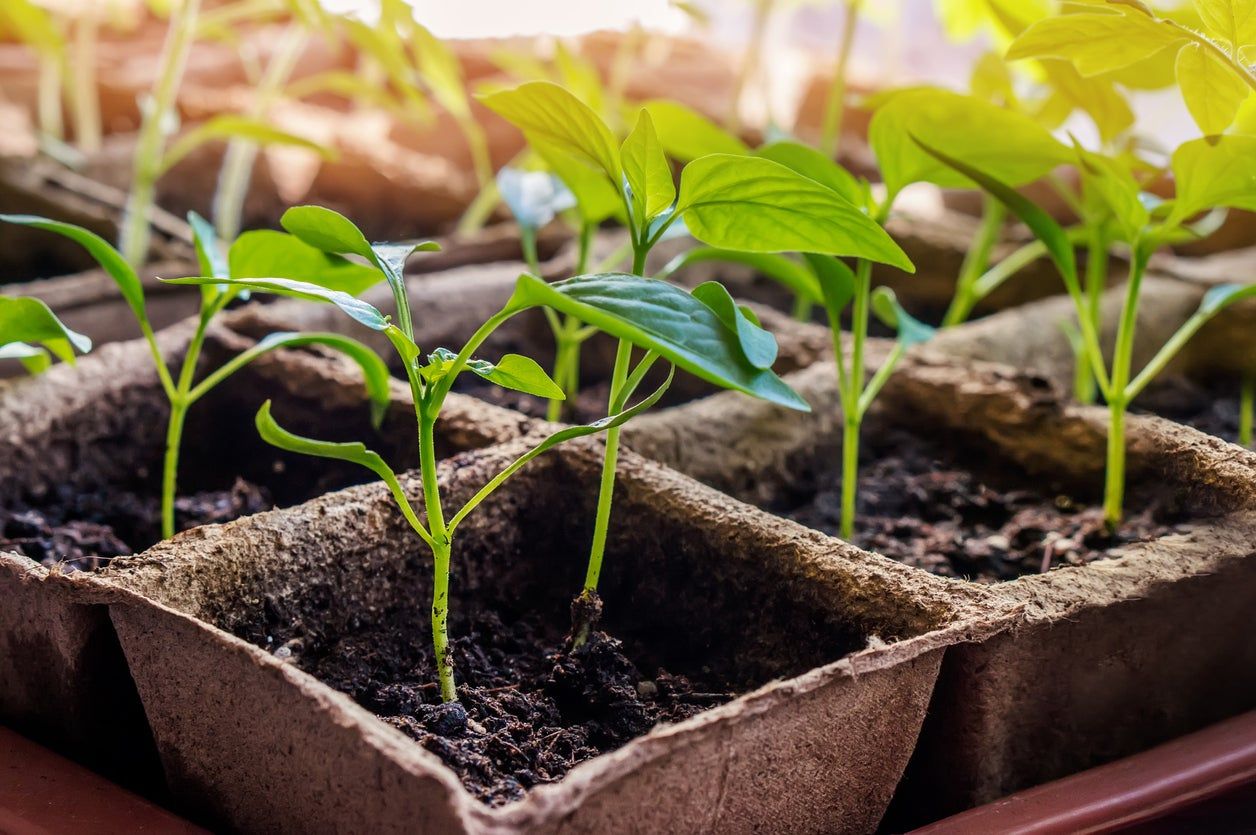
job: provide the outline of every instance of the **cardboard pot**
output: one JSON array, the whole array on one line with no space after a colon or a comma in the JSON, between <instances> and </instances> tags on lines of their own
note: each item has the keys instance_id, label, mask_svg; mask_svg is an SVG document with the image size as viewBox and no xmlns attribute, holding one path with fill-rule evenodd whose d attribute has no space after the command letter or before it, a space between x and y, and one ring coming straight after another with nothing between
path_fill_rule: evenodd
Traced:
<instances>
[{"instance_id":1,"label":"cardboard pot","mask_svg":"<svg viewBox=\"0 0 1256 835\"><path fill-rule=\"evenodd\" d=\"M155 760L143 761L146 728L103 609L81 594L63 571L14 554L0 555L0 649L0 721L133 785L153 782ZM60 365L41 376L0 382L0 505L39 507L74 496L155 495L158 488L167 404L143 342L108 345L73 366ZM410 392L398 384L382 429L372 431L359 371L346 360L292 350L265 355L229 379L194 407L189 416L180 470L180 496L208 489L227 489L239 475L267 490L275 503L290 504L337 486L362 480L365 471L311 466L311 459L283 454L258 439L251 417L266 398L273 399L277 418L299 432L332 439L372 439L373 446L400 466L417 463ZM515 437L527 427L522 417L469 398L453 397L438 435L442 455ZM229 314L207 342L204 363L216 366L253 343L229 329ZM158 336L169 360L179 362L193 323L184 323ZM137 522L134 545L145 546L158 535Z\"/></svg>"},{"instance_id":2,"label":"cardboard pot","mask_svg":"<svg viewBox=\"0 0 1256 835\"><path fill-rule=\"evenodd\" d=\"M1130 489L1158 487L1189 519L1170 534L1118 548L1110 558L990 586L993 595L1021 614L1017 626L983 642L948 649L937 694L893 824L910 825L1136 751L1256 705L1256 651L1243 630L1256 582L1256 456L1190 429L1153 417L1131 416L1128 427ZM1045 379L1000 366L924 353L903 363L883 392L863 435L868 438L889 425L905 425L922 438L956 438L981 451L972 463L1023 470L1026 487L1057 482L1083 495L1102 486L1107 411L1066 405ZM729 492L767 506L781 506L815 491L821 471L837 466L841 422L832 363L819 363L786 379L813 404L816 413L806 417L723 394L634 422L623 435L629 446ZM1020 319L1015 339L1009 334L981 345L1037 355L1033 340L1055 324L1041 317Z\"/></svg>"},{"instance_id":3,"label":"cardboard pot","mask_svg":"<svg viewBox=\"0 0 1256 835\"><path fill-rule=\"evenodd\" d=\"M980 595L948 594L944 585L738 503L641 458L626 454L617 473L615 512L600 591L606 602L604 625L645 661L696 675L702 665L736 682L741 696L675 725L659 727L614 751L579 765L557 782L531 788L522 800L491 808L473 798L437 757L302 669L305 649L321 634L335 641L380 623L415 623L415 642L430 640L420 624L430 605L430 560L380 483L349 489L296 507L197 531L112 566L99 577L121 591L110 612L149 717L173 792L189 810L222 827L256 831L492 832L613 831L870 831L880 818L916 737L945 645L993 627ZM495 612L506 622L538 612L561 633L584 568L600 469L600 445L578 441L535 460L468 518L455 536L451 613L455 630ZM440 467L446 504L456 506L527 446L516 444L453 458ZM403 481L413 497L421 488L414 476Z\"/></svg>"}]
</instances>

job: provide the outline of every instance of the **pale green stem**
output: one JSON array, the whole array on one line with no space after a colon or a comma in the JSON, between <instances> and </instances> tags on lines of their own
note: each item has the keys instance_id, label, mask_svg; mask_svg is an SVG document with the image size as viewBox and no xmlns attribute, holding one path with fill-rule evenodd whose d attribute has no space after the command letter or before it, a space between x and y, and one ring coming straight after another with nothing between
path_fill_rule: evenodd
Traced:
<instances>
[{"instance_id":1,"label":"pale green stem","mask_svg":"<svg viewBox=\"0 0 1256 835\"><path fill-rule=\"evenodd\" d=\"M177 478L181 447L181 440L188 409L193 401L190 395L197 365L212 312L208 307L203 307L195 333L189 342L174 393L170 400L170 415L168 424L161 493L161 522L163 539L170 539L175 533L174 503L177 490Z\"/></svg>"},{"instance_id":2,"label":"pale green stem","mask_svg":"<svg viewBox=\"0 0 1256 835\"><path fill-rule=\"evenodd\" d=\"M1101 228L1090 229L1084 287L1085 292L1086 308L1081 314L1088 317L1093 329L1098 332L1101 322L1101 298L1107 282L1108 262L1108 244L1106 236ZM1098 386L1084 351L1079 351L1075 358L1075 398L1082 404L1093 404L1096 398Z\"/></svg>"},{"instance_id":3,"label":"pale green stem","mask_svg":"<svg viewBox=\"0 0 1256 835\"><path fill-rule=\"evenodd\" d=\"M942 327L950 327L964 322L979 299L976 295L976 287L979 280L987 271L994 246L998 243L1007 211L1001 202L987 194L983 200L983 213L982 220L962 264L960 273L957 278L955 295L942 322Z\"/></svg>"},{"instance_id":4,"label":"pale green stem","mask_svg":"<svg viewBox=\"0 0 1256 835\"><path fill-rule=\"evenodd\" d=\"M434 434L435 417L424 412L420 420L420 464L428 526L433 541L434 573L432 608L432 633L441 697L446 703L458 699L449 644L448 623L449 599L449 579L451 555L451 543L445 524L437 479Z\"/></svg>"},{"instance_id":5,"label":"pale green stem","mask_svg":"<svg viewBox=\"0 0 1256 835\"><path fill-rule=\"evenodd\" d=\"M862 0L846 0L842 35L834 75L828 91L822 131L821 150L831 158L836 159L840 153L841 134L846 106L845 102L847 91L849 61L853 46Z\"/></svg>"},{"instance_id":6,"label":"pale green stem","mask_svg":"<svg viewBox=\"0 0 1256 835\"><path fill-rule=\"evenodd\" d=\"M230 142L225 153L214 199L213 214L215 227L220 239L233 242L241 230L244 206L259 148L257 142L237 137ZM268 63L256 90L249 116L256 119L264 119L282 93L308 43L309 35L302 23L291 23L283 34L276 52Z\"/></svg>"},{"instance_id":7,"label":"pale green stem","mask_svg":"<svg viewBox=\"0 0 1256 835\"><path fill-rule=\"evenodd\" d=\"M75 138L79 150L86 154L96 153L101 149L102 131L99 92L96 75L98 20L95 4L88 3L83 6L75 23L73 76L74 80L71 91L74 113Z\"/></svg>"},{"instance_id":8,"label":"pale green stem","mask_svg":"<svg viewBox=\"0 0 1256 835\"><path fill-rule=\"evenodd\" d=\"M792 314L795 321L806 322L810 321L814 307L813 303L809 300L801 295L796 295L794 300Z\"/></svg>"},{"instance_id":9,"label":"pale green stem","mask_svg":"<svg viewBox=\"0 0 1256 835\"><path fill-rule=\"evenodd\" d=\"M1251 448L1256 448L1253 444L1253 426L1256 413L1256 373L1248 373L1243 376L1240 385L1239 431L1238 440L1239 444Z\"/></svg>"},{"instance_id":10,"label":"pale green stem","mask_svg":"<svg viewBox=\"0 0 1256 835\"><path fill-rule=\"evenodd\" d=\"M1124 426L1129 397L1127 386L1130 377L1140 289L1146 260L1137 243L1134 248L1125 300L1119 322L1110 380L1107 392L1110 420L1107 456L1104 510L1105 521L1110 530L1114 530L1122 519L1125 484L1125 455Z\"/></svg>"},{"instance_id":11,"label":"pale green stem","mask_svg":"<svg viewBox=\"0 0 1256 835\"><path fill-rule=\"evenodd\" d=\"M62 109L62 75L60 63L54 55L40 55L39 66L38 95L38 111L41 132L54 139L59 140L64 139L64 123Z\"/></svg>"},{"instance_id":12,"label":"pale green stem","mask_svg":"<svg viewBox=\"0 0 1256 835\"><path fill-rule=\"evenodd\" d=\"M165 124L173 110L195 32L201 0L186 0L173 8L159 67L157 86L146 106L133 160L132 182L120 235L120 247L123 256L134 268L139 268L147 258L150 237L149 216L155 197L156 184L161 168L166 137Z\"/></svg>"},{"instance_id":13,"label":"pale green stem","mask_svg":"<svg viewBox=\"0 0 1256 835\"><path fill-rule=\"evenodd\" d=\"M850 372L847 378L848 394L843 400L843 417L844 427L842 457L842 474L840 536L848 541L853 538L858 476L858 461L861 419L859 400L864 388L864 351L869 319L871 287L871 261L861 260L857 263L852 324L852 358Z\"/></svg>"},{"instance_id":14,"label":"pale green stem","mask_svg":"<svg viewBox=\"0 0 1256 835\"><path fill-rule=\"evenodd\" d=\"M472 116L456 120L460 129L464 136L471 155L473 167L479 188L479 192L460 219L456 229L457 233L464 235L474 234L482 228L499 202L499 194L494 177L493 167L487 140L482 128Z\"/></svg>"},{"instance_id":15,"label":"pale green stem","mask_svg":"<svg viewBox=\"0 0 1256 835\"><path fill-rule=\"evenodd\" d=\"M758 69L774 0L755 0L755 9L748 45L734 83L726 125L728 131L735 134L739 132L741 125L741 111L746 90L751 79Z\"/></svg>"}]
</instances>

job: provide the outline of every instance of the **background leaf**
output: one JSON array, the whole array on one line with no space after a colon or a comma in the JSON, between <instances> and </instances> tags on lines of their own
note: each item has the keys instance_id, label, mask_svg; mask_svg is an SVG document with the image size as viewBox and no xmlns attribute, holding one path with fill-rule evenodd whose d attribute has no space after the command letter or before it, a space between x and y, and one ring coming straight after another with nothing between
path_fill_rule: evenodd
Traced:
<instances>
[{"instance_id":1,"label":"background leaf","mask_svg":"<svg viewBox=\"0 0 1256 835\"><path fill-rule=\"evenodd\" d=\"M1183 144L1174 152L1171 163L1176 189L1175 203L1170 222L1175 224L1183 222L1199 212L1221 206L1256 211L1256 137L1231 135L1193 140Z\"/></svg>"},{"instance_id":2,"label":"background leaf","mask_svg":"<svg viewBox=\"0 0 1256 835\"><path fill-rule=\"evenodd\" d=\"M778 254L746 252L701 246L691 249L673 258L656 277L666 278L694 264L713 261L742 264L788 288L797 295L813 303L821 302L820 286L812 272L801 264L787 256Z\"/></svg>"},{"instance_id":3,"label":"background leaf","mask_svg":"<svg viewBox=\"0 0 1256 835\"><path fill-rule=\"evenodd\" d=\"M194 150L205 143L216 140L244 139L262 145L280 144L304 148L314 152L325 159L334 158L335 151L313 141L276 128L263 120L232 114L223 114L212 118L186 132L170 144L162 158L161 172L169 171Z\"/></svg>"},{"instance_id":4,"label":"background leaf","mask_svg":"<svg viewBox=\"0 0 1256 835\"><path fill-rule=\"evenodd\" d=\"M499 170L496 178L499 191L515 219L522 226L536 231L550 223L559 212L569 209L576 205L576 197L555 174L544 171L528 171L507 166Z\"/></svg>"},{"instance_id":5,"label":"background leaf","mask_svg":"<svg viewBox=\"0 0 1256 835\"><path fill-rule=\"evenodd\" d=\"M595 112L564 89L550 82L538 81L524 84L514 89L491 94L482 98L484 104L520 129L530 141L537 139L562 152L573 156L600 170L616 185L620 182L621 172L618 145L609 129Z\"/></svg>"},{"instance_id":6,"label":"background leaf","mask_svg":"<svg viewBox=\"0 0 1256 835\"><path fill-rule=\"evenodd\" d=\"M698 112L675 101L657 99L646 102L644 106L651 117L667 155L683 163L711 154L748 154L750 149L738 138L729 133Z\"/></svg>"},{"instance_id":7,"label":"background leaf","mask_svg":"<svg viewBox=\"0 0 1256 835\"><path fill-rule=\"evenodd\" d=\"M912 317L901 305L892 289L883 285L874 289L871 298L871 307L874 314L887 326L895 329L898 339L905 348L928 341L936 334L936 329Z\"/></svg>"},{"instance_id":8,"label":"background leaf","mask_svg":"<svg viewBox=\"0 0 1256 835\"><path fill-rule=\"evenodd\" d=\"M1113 12L1064 14L1046 18L1033 24L1013 42L1007 53L1008 60L1027 58L1058 58L1069 60L1083 76L1092 76L1122 68L1151 57L1162 50L1185 41L1185 35L1136 11L1110 6Z\"/></svg>"},{"instance_id":9,"label":"background leaf","mask_svg":"<svg viewBox=\"0 0 1256 835\"><path fill-rule=\"evenodd\" d=\"M43 301L32 297L20 297L0 296L0 345L31 343L42 345L65 362L73 364L75 360L74 348L85 353L90 351L92 343L89 338L66 327ZM13 353L20 353L20 349L11 349Z\"/></svg>"}]
</instances>

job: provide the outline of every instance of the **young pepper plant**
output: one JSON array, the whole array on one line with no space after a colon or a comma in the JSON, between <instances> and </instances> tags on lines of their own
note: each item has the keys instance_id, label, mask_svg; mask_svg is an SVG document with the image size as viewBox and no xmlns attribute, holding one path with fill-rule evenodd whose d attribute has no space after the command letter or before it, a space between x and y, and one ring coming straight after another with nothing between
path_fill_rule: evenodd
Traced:
<instances>
[{"instance_id":1,"label":"young pepper plant","mask_svg":"<svg viewBox=\"0 0 1256 835\"><path fill-rule=\"evenodd\" d=\"M174 508L183 431L189 409L221 382L263 354L278 348L320 344L342 353L359 365L364 375L374 422L381 421L388 401L388 370L378 356L357 341L335 333L272 333L198 382L195 374L210 323L239 293L239 288L228 283L228 279L289 269L318 276L324 283L357 293L381 280L377 271L324 253L282 233L263 231L246 233L233 244L226 260L210 225L194 213L189 218L202 271L224 282L203 287L195 331L188 344L176 377L172 372L149 320L142 281L118 251L91 231L74 225L35 216L0 215L0 221L32 227L59 234L83 246L115 282L137 321L151 355L159 380L170 404L161 482L161 526L163 539L175 534Z\"/></svg>"},{"instance_id":2,"label":"young pepper plant","mask_svg":"<svg viewBox=\"0 0 1256 835\"><path fill-rule=\"evenodd\" d=\"M1126 460L1125 421L1129 405L1209 320L1239 300L1256 297L1256 284L1217 285L1206 293L1198 309L1136 375L1132 363L1141 283L1151 254L1194 216L1218 207L1256 209L1256 137L1222 136L1189 141L1174 151L1171 164L1176 186L1174 200L1158 203L1146 199L1129 173L1103 156L1077 149L1078 168L1092 189L1107 202L1115 218L1116 234L1130 247L1132 258L1110 367L1106 362L1096 325L1090 318L1072 247L1063 229L1044 211L1003 182L975 166L946 155L920 139L912 139L931 156L976 183L1007 206L1044 243L1077 310L1081 346L1109 410L1103 515L1111 531L1117 529L1123 514Z\"/></svg>"},{"instance_id":3,"label":"young pepper plant","mask_svg":"<svg viewBox=\"0 0 1256 835\"><path fill-rule=\"evenodd\" d=\"M558 86L537 81L483 98L486 105L517 126L542 157L581 172L590 172L620 196L633 250L633 274L644 275L648 253L677 221L683 221L692 237L716 248L763 253L806 251L826 256L855 256L870 265L873 260L912 271L911 262L883 229L844 195L772 159L734 154L707 154L684 165L677 190L664 148L648 109L643 111L622 146L595 112ZM615 428L607 433L601 492L585 582L575 612L597 613L596 593L609 522L620 433ZM738 306L721 286L708 284L695 289L729 326L744 336L747 355L758 368L769 369L776 359L776 342L765 335L747 310ZM638 370L630 371L632 343L621 338L610 381L609 410L620 408ZM577 646L588 635L590 623L577 619L572 633Z\"/></svg>"},{"instance_id":4,"label":"young pepper plant","mask_svg":"<svg viewBox=\"0 0 1256 835\"><path fill-rule=\"evenodd\" d=\"M551 285L527 273L519 277L514 293L501 310L483 323L457 353L441 347L424 356L414 337L413 315L399 274L410 247L370 243L349 220L329 210L303 206L287 226L293 234L326 252L352 254L388 266L399 316L395 324L376 309L352 297L315 284L276 278L230 279L230 286L334 303L361 324L385 334L403 362L411 390L418 427L420 469L426 525L420 518L394 473L380 457L360 444L331 443L298 437L280 428L264 405L257 418L258 429L268 442L292 451L355 462L371 469L385 481L407 522L434 554L432 633L442 700L458 699L448 640L449 576L454 532L467 515L532 458L567 440L604 431L611 432L658 401L669 386L676 366L717 385L803 410L807 404L760 361L763 353L776 353L773 337L719 304L728 297L715 289L692 295L665 282L624 274L583 275ZM620 363L626 370L633 345L646 352L631 373L620 375L609 416L592 424L560 429L529 450L495 476L457 511L447 517L437 481L434 427L458 375L467 370L497 385L544 397L560 397L562 392L534 360L512 353L493 363L474 356L491 334L514 316L537 307L550 307L620 339ZM661 358L674 366L662 385L634 406L627 405L648 371ZM215 278L176 279L174 283L213 284Z\"/></svg>"},{"instance_id":5,"label":"young pepper plant","mask_svg":"<svg viewBox=\"0 0 1256 835\"><path fill-rule=\"evenodd\" d=\"M19 360L29 374L35 375L49 369L53 356L71 365L75 364L75 351L86 353L91 351L91 339L66 327L43 301L30 297L0 296L0 359Z\"/></svg>"}]
</instances>

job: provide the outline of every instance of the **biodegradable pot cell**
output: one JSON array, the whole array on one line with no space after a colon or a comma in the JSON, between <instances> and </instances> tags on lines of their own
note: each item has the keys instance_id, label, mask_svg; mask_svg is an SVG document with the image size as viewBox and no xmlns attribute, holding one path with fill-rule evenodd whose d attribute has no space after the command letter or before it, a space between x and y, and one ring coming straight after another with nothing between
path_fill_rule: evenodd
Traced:
<instances>
[{"instance_id":1,"label":"biodegradable pot cell","mask_svg":"<svg viewBox=\"0 0 1256 835\"><path fill-rule=\"evenodd\" d=\"M1256 455L1159 418L1131 416L1128 426L1130 496L1155 495L1178 517L1170 533L1117 547L1098 561L990 585L996 597L1022 612L1018 626L985 641L950 649L918 751L892 823L907 826L1130 753L1256 705L1256 649L1244 630L1256 581ZM1107 414L1104 409L1066 406L1045 380L1000 366L922 354L903 363L883 392L863 432L866 447L899 425L912 433L903 447L969 450L968 457L934 469L969 467L980 472L1021 473L1019 488L1093 499L1102 487ZM739 496L783 511L814 495L824 473L837 469L841 419L832 364L820 363L786 378L816 409L806 417L725 393L635 422L625 429L626 445ZM1018 352L1052 324L1040 317L997 344ZM954 579L957 589L976 584Z\"/></svg>"},{"instance_id":2,"label":"biodegradable pot cell","mask_svg":"<svg viewBox=\"0 0 1256 835\"><path fill-rule=\"evenodd\" d=\"M59 365L40 377L0 381L0 503L5 541L26 541L27 552L50 558L69 551L85 569L119 550L116 538L138 550L159 537L155 514L168 406L143 341L109 344L73 366ZM246 512L269 503L290 504L332 488L365 479L366 471L284 454L260 441L252 417L263 401L272 398L277 419L295 431L335 440L364 439L400 467L418 462L409 390L397 383L381 430L372 430L360 372L346 360L293 351L265 354L194 405L185 431L178 495L197 498L188 509L201 519ZM0 721L117 777L142 781L153 775L137 764L146 730L103 610L81 595L60 566L47 568L26 556L0 555L0 679ZM501 441L527 430L524 418L468 398L452 397L437 435L442 456ZM215 367L254 343L229 329L233 313L214 329L204 352L204 367ZM178 362L193 328L189 321L158 336L170 362ZM25 508L46 514L33 520ZM241 476L253 487L232 484Z\"/></svg>"},{"instance_id":3,"label":"biodegradable pot cell","mask_svg":"<svg viewBox=\"0 0 1256 835\"><path fill-rule=\"evenodd\" d=\"M967 636L986 634L998 624L979 594L948 594L942 583L754 510L630 453L619 461L614 515L600 590L605 602L603 626L622 642L643 683L659 668L723 686L722 703L677 724L662 726L573 768L560 780L513 792L514 801L491 807L473 797L439 758L398 731L408 720L394 714L387 723L306 671L333 674L341 662L367 669L398 663L357 654L389 630L413 631L413 647L429 645L430 556L403 521L383 484L366 485L220 527L207 527L110 567L99 579L123 590L110 612L149 717L172 789L188 810L219 826L248 831L501 832L825 831L867 832L876 826L916 738L944 646ZM455 535L451 608L456 666L477 653L458 640L476 629L493 636L530 621L543 624L556 648L569 623L569 602L583 575L600 471L600 444L578 441L536 459L468 517ZM447 460L439 471L445 503L454 508L528 445L515 443ZM463 699L473 707L474 681L462 675ZM421 489L413 474L402 481L415 502ZM434 682L426 666L412 675Z\"/></svg>"}]
</instances>

